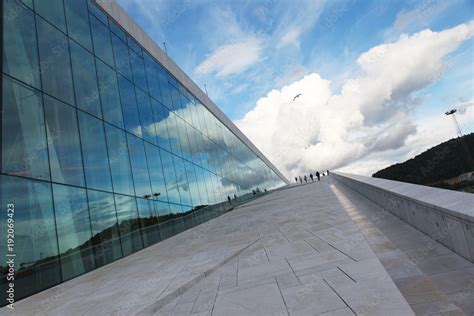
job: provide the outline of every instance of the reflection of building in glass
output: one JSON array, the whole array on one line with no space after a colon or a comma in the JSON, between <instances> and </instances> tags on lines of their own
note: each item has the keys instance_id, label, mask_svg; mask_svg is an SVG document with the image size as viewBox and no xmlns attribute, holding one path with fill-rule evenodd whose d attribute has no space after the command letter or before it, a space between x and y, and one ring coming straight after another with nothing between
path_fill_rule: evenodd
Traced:
<instances>
[{"instance_id":1,"label":"reflection of building in glass","mask_svg":"<svg viewBox=\"0 0 474 316\"><path fill-rule=\"evenodd\" d=\"M6 216L3 210L9 202L14 204L15 240L15 297L19 299L92 270L214 217L253 196L251 191L258 187L261 191L282 186L287 181L271 164L163 53L143 48L154 44L143 34L135 39L91 1L82 0L66 1L61 0L35 1L3 0L2 150L0 254L7 253ZM1 270L1 305L5 305L6 276L8 269L2 257ZM110 5L116 6L115 2L105 1Z\"/></svg>"}]
</instances>

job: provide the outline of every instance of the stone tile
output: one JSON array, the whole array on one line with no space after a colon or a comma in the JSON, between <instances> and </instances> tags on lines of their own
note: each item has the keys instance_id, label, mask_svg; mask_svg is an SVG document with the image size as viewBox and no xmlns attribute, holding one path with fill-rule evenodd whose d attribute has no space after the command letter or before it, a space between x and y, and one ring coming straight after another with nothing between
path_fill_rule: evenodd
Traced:
<instances>
[{"instance_id":1,"label":"stone tile","mask_svg":"<svg viewBox=\"0 0 474 316\"><path fill-rule=\"evenodd\" d=\"M346 307L346 308L339 309L322 313L320 316L353 316L354 314L350 309Z\"/></svg>"},{"instance_id":2,"label":"stone tile","mask_svg":"<svg viewBox=\"0 0 474 316\"><path fill-rule=\"evenodd\" d=\"M461 309L457 305L452 303L450 300L446 299L447 300L439 300L437 301L412 305L411 306L416 315L465 315Z\"/></svg>"},{"instance_id":3,"label":"stone tile","mask_svg":"<svg viewBox=\"0 0 474 316\"><path fill-rule=\"evenodd\" d=\"M355 282L344 275L341 275L325 279L327 282L340 297L342 297L348 306L358 314L365 315L369 314L372 315L413 315L413 312L395 285L391 281L388 276L380 276Z\"/></svg>"},{"instance_id":4,"label":"stone tile","mask_svg":"<svg viewBox=\"0 0 474 316\"><path fill-rule=\"evenodd\" d=\"M447 294L453 294L459 292L474 290L474 267L467 269L453 271L434 275L431 278L440 290Z\"/></svg>"},{"instance_id":5,"label":"stone tile","mask_svg":"<svg viewBox=\"0 0 474 316\"><path fill-rule=\"evenodd\" d=\"M349 258L337 250L332 249L328 251L306 256L305 255L290 259L288 261L294 271L298 271L310 268L317 267L322 265L329 264Z\"/></svg>"},{"instance_id":6,"label":"stone tile","mask_svg":"<svg viewBox=\"0 0 474 316\"><path fill-rule=\"evenodd\" d=\"M281 290L282 289L295 286L301 284L299 279L297 277L292 271L291 273L287 273L282 275L277 275L276 277L276 281Z\"/></svg>"},{"instance_id":7,"label":"stone tile","mask_svg":"<svg viewBox=\"0 0 474 316\"><path fill-rule=\"evenodd\" d=\"M444 300L447 298L438 288L430 278L426 276L420 276L416 277L410 277L396 280L395 283L410 305L418 304L437 301Z\"/></svg>"},{"instance_id":8,"label":"stone tile","mask_svg":"<svg viewBox=\"0 0 474 316\"><path fill-rule=\"evenodd\" d=\"M287 313L286 308L277 285L276 283L272 283L229 293L226 294L218 295L214 306L213 315L222 315L226 316L233 315L286 315Z\"/></svg>"},{"instance_id":9,"label":"stone tile","mask_svg":"<svg viewBox=\"0 0 474 316\"><path fill-rule=\"evenodd\" d=\"M451 271L471 267L472 263L462 258L458 255L454 253L449 254L436 257L427 258L424 260L418 263L418 267L427 275L432 275Z\"/></svg>"},{"instance_id":10,"label":"stone tile","mask_svg":"<svg viewBox=\"0 0 474 316\"><path fill-rule=\"evenodd\" d=\"M466 315L474 315L474 289L472 289L472 290L460 292L454 294L448 295L449 300L454 304L455 304L464 311Z\"/></svg>"},{"instance_id":11,"label":"stone tile","mask_svg":"<svg viewBox=\"0 0 474 316\"><path fill-rule=\"evenodd\" d=\"M290 315L313 315L347 307L344 303L330 287L322 280L315 280L315 281L307 283L303 285L282 289L283 296Z\"/></svg>"}]
</instances>

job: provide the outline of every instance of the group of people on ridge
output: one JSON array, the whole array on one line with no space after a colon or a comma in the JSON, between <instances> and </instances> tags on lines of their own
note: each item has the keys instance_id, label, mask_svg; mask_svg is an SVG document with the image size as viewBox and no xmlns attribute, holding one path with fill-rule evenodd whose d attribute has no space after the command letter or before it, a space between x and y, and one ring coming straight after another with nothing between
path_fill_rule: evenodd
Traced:
<instances>
[{"instance_id":1,"label":"group of people on ridge","mask_svg":"<svg viewBox=\"0 0 474 316\"><path fill-rule=\"evenodd\" d=\"M303 176L305 177L300 176L295 178L296 183L298 183L298 180L302 185L304 180L306 184L308 181L308 179L306 175ZM321 174L318 172L320 171L316 171L315 176L312 175L314 174L310 173L309 178L310 178L313 183L314 181L314 177L315 177L320 181ZM326 175L329 175L329 170L327 170ZM324 176L324 173L323 174Z\"/></svg>"}]
</instances>

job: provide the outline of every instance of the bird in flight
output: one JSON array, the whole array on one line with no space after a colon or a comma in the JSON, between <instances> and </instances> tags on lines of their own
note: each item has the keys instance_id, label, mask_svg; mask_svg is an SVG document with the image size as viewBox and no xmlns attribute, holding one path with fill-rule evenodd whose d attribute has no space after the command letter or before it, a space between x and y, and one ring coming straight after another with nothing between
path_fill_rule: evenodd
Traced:
<instances>
[{"instance_id":1,"label":"bird in flight","mask_svg":"<svg viewBox=\"0 0 474 316\"><path fill-rule=\"evenodd\" d=\"M301 93L297 94L293 99L293 101L297 100L295 99L301 96L303 94Z\"/></svg>"}]
</instances>

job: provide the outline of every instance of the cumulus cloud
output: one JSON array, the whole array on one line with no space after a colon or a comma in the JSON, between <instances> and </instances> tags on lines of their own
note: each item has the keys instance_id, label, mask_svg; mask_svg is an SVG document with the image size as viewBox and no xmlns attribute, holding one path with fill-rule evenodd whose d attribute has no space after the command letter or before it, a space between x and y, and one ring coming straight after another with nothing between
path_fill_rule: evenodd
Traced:
<instances>
[{"instance_id":1,"label":"cumulus cloud","mask_svg":"<svg viewBox=\"0 0 474 316\"><path fill-rule=\"evenodd\" d=\"M418 121L412 115L418 103L414 93L423 89L441 77L445 69L446 56L473 35L474 22L438 32L427 29L412 35L401 35L396 41L377 46L360 55L357 61L359 71L346 80L339 93L332 93L330 87L331 81L323 78L317 73L309 74L302 79L286 86L279 90L272 90L264 97L258 100L256 107L235 123L280 169L288 177L316 170L344 168L348 171L364 170L368 172L367 159L372 159L377 168L386 166L389 159L383 155L397 151L401 152L407 147L420 145L420 141L415 141L420 134ZM301 93L301 96L293 101L293 97Z\"/></svg>"},{"instance_id":2,"label":"cumulus cloud","mask_svg":"<svg viewBox=\"0 0 474 316\"><path fill-rule=\"evenodd\" d=\"M223 45L219 47L212 53L201 63L196 67L195 72L198 75L204 75L214 73L219 77L222 77L243 72L250 66L259 61L263 47L263 42L260 38L252 37L245 40L234 43Z\"/></svg>"}]
</instances>

